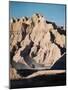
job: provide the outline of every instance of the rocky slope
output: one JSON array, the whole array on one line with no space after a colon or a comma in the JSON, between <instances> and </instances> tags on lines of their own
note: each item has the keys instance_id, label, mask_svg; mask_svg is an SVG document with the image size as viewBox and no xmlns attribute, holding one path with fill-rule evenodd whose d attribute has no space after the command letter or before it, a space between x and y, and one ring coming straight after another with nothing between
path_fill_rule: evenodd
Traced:
<instances>
[{"instance_id":1,"label":"rocky slope","mask_svg":"<svg viewBox=\"0 0 68 90\"><path fill-rule=\"evenodd\" d=\"M65 31L62 27L58 27L54 22L47 21L43 16L37 13L33 15L32 16L31 18L25 17L23 17L19 19L12 18L10 21L10 63L11 67L17 69L15 70L26 69L51 69L51 68L56 62L57 61L60 59L65 52L66 45L65 44L65 39L66 35Z\"/></svg>"}]
</instances>

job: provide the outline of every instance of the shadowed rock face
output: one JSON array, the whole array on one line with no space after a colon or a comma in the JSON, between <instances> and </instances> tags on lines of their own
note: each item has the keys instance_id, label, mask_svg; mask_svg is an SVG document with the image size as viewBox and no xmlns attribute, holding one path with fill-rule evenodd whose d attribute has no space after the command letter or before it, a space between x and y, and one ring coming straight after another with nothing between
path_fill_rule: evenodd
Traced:
<instances>
[{"instance_id":1,"label":"shadowed rock face","mask_svg":"<svg viewBox=\"0 0 68 90\"><path fill-rule=\"evenodd\" d=\"M37 13L33 15L32 16L31 18L25 17L18 19L11 19L10 26L10 62L11 66L17 70L29 69L38 70L47 69L51 69L56 62L58 62L58 61L66 51L65 52L66 47L65 43L66 31L59 27L53 22L48 21L41 15ZM62 59L59 61L62 62ZM58 66L59 65L55 66L58 67Z\"/></svg>"},{"instance_id":2,"label":"shadowed rock face","mask_svg":"<svg viewBox=\"0 0 68 90\"><path fill-rule=\"evenodd\" d=\"M56 69L54 70L60 69L61 71L61 69L65 70L66 68L66 54L64 54L52 67L51 69Z\"/></svg>"}]
</instances>

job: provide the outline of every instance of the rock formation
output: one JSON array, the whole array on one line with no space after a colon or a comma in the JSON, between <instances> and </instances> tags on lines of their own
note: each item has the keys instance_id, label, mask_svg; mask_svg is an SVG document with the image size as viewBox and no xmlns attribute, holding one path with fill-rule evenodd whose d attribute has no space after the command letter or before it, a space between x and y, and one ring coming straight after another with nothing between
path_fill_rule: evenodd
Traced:
<instances>
[{"instance_id":1,"label":"rock formation","mask_svg":"<svg viewBox=\"0 0 68 90\"><path fill-rule=\"evenodd\" d=\"M20 79L23 78L19 75L18 75L16 70L15 69L15 68L10 68L10 73L9 71L10 79L14 80L15 79Z\"/></svg>"},{"instance_id":2,"label":"rock formation","mask_svg":"<svg viewBox=\"0 0 68 90\"><path fill-rule=\"evenodd\" d=\"M19 66L21 70L21 68L24 69L23 65L25 65L27 68L32 69L50 69L59 59L62 55L61 47L62 49L65 48L66 48L65 41L65 30L63 30L59 27L58 29L58 27L55 23L47 21L43 16L37 13L35 14L30 18L26 17L24 17L20 19L16 19L14 18L10 20L10 63L13 68L19 69ZM17 68L16 65L16 64L19 64ZM12 63L16 62L15 63L15 64ZM20 66L21 63L21 67ZM12 69L11 71L13 71Z\"/></svg>"}]
</instances>

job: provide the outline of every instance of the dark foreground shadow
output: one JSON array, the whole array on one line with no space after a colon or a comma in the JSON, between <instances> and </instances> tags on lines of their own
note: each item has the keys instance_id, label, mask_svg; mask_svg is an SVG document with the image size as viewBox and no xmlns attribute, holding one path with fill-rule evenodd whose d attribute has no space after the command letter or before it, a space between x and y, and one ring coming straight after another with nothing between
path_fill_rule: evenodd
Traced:
<instances>
[{"instance_id":1,"label":"dark foreground shadow","mask_svg":"<svg viewBox=\"0 0 68 90\"><path fill-rule=\"evenodd\" d=\"M58 70L62 69L63 70L64 69L65 71L66 67L66 54L64 54L63 57L62 57L55 63L51 69L55 70L58 69Z\"/></svg>"},{"instance_id":2,"label":"dark foreground shadow","mask_svg":"<svg viewBox=\"0 0 68 90\"><path fill-rule=\"evenodd\" d=\"M39 87L53 86L61 86L66 85L66 73L62 73L64 74L50 75L43 76L45 75L41 76L38 76L34 78L27 79L19 80L10 80L10 87L11 89L16 88L26 88Z\"/></svg>"}]
</instances>

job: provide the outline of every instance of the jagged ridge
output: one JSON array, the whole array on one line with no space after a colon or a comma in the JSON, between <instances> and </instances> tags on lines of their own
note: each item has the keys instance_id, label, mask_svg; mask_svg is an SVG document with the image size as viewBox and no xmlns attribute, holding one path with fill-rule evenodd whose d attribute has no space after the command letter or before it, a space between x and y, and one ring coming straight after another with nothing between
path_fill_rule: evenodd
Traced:
<instances>
[{"instance_id":1,"label":"jagged ridge","mask_svg":"<svg viewBox=\"0 0 68 90\"><path fill-rule=\"evenodd\" d=\"M30 18L26 17L24 17L20 19L14 19L14 18L10 20L10 54L11 66L17 69L17 70L20 69L24 69L23 65L29 69L49 69L54 65L56 61L58 61L60 57L64 54L66 46L65 48L65 37L66 33L64 29L63 31L63 27L59 27L53 22L48 21L41 15L37 13L35 14ZM16 65L17 62L17 67Z\"/></svg>"}]
</instances>

